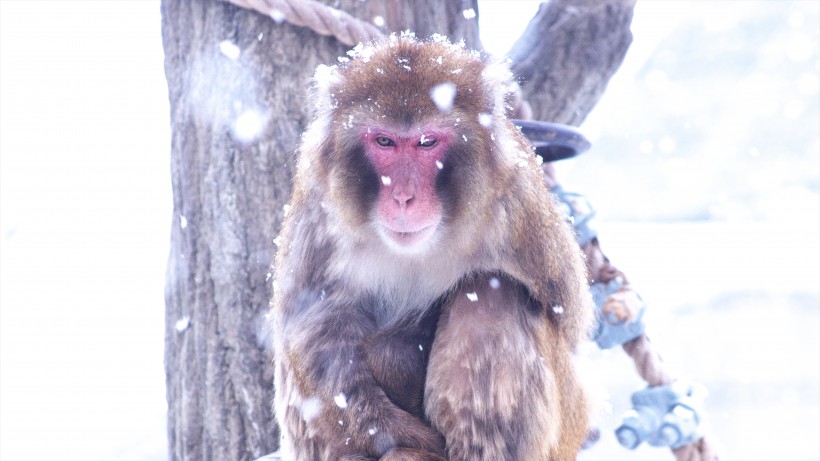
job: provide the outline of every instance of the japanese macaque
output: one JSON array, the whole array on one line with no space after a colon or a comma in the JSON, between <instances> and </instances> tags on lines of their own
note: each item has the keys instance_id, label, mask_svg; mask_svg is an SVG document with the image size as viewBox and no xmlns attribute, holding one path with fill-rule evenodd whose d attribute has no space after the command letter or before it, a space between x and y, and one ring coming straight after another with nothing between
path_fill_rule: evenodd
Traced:
<instances>
[{"instance_id":1,"label":"japanese macaque","mask_svg":"<svg viewBox=\"0 0 820 461\"><path fill-rule=\"evenodd\" d=\"M572 365L572 350L588 330L586 280L582 258L570 230L549 199L529 143L504 115L512 77L504 66L437 37L425 42L405 34L351 52L352 59L317 70L312 94L316 115L302 139L291 201L283 225L276 261L272 318L276 350L275 407L281 431L284 460L523 460L572 460L576 455L588 430L586 401Z\"/></svg>"}]
</instances>

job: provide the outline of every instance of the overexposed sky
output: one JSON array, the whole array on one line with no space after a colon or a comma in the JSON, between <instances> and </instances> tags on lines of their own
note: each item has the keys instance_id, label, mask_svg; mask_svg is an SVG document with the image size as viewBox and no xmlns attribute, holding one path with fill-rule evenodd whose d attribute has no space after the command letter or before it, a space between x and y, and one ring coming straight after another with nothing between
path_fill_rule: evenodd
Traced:
<instances>
[{"instance_id":1,"label":"overexposed sky","mask_svg":"<svg viewBox=\"0 0 820 461\"><path fill-rule=\"evenodd\" d=\"M164 274L171 214L168 107L164 78L158 1L1 1L0 6L0 254L0 458L53 460L128 459L165 456L165 447L155 445L165 434L164 372L163 368Z\"/></svg>"}]
</instances>

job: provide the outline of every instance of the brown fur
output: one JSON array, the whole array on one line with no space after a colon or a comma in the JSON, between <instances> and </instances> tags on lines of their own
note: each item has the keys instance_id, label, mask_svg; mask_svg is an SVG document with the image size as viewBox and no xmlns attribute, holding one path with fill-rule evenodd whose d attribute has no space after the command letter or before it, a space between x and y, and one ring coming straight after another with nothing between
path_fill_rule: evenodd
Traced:
<instances>
[{"instance_id":1,"label":"brown fur","mask_svg":"<svg viewBox=\"0 0 820 461\"><path fill-rule=\"evenodd\" d=\"M529 145L504 116L509 77L500 66L486 63L482 57L445 42L392 37L335 69L319 69L314 94L317 117L304 136L289 212L284 223L276 263L273 316L276 351L276 410L283 436L284 455L296 460L568 460L574 458L586 433L586 403L571 363L571 352L587 330L583 262L570 232L548 198ZM372 226L374 200L382 194L378 175L366 156L358 133L381 123L408 130L423 123L452 131L441 171L435 174L435 190L444 211L431 248L416 254L395 253L382 242ZM452 110L440 110L429 97L431 88L448 81L457 85ZM492 115L492 126L481 126L478 114Z\"/></svg>"}]
</instances>

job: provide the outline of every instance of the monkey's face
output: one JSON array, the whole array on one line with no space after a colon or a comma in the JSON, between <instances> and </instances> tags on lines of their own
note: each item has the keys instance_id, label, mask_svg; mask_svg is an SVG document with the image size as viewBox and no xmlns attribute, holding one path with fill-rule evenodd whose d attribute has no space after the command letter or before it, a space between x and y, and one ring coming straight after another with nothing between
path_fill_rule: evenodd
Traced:
<instances>
[{"instance_id":1,"label":"monkey's face","mask_svg":"<svg viewBox=\"0 0 820 461\"><path fill-rule=\"evenodd\" d=\"M400 253L417 253L429 248L442 221L442 204L436 192L436 180L444 165L448 145L452 134L446 130L431 128L404 130L375 126L366 129L360 136L365 155L379 179L379 189L371 213L376 232L388 247Z\"/></svg>"},{"instance_id":2,"label":"monkey's face","mask_svg":"<svg viewBox=\"0 0 820 461\"><path fill-rule=\"evenodd\" d=\"M441 254L472 254L481 244L473 236L494 211L489 204L505 183L513 164L518 162L518 144L506 123L504 110L510 75L504 66L489 66L479 55L467 52L459 46L441 42L420 42L410 38L394 38L379 46L360 50L354 60L316 72L317 121L306 140L315 150L303 147L303 151L318 154L315 171L306 161L305 175L319 172L326 185L330 204L346 231L339 236L358 246L384 245L393 255L422 256L415 261Z\"/></svg>"}]
</instances>

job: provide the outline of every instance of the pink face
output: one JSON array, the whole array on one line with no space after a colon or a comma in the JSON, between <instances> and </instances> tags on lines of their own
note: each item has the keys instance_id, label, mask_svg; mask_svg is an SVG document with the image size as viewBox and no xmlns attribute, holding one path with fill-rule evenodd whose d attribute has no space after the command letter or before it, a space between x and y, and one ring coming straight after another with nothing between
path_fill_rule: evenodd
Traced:
<instances>
[{"instance_id":1,"label":"pink face","mask_svg":"<svg viewBox=\"0 0 820 461\"><path fill-rule=\"evenodd\" d=\"M442 168L450 133L440 130L424 129L403 132L389 129L371 127L361 135L366 154L380 178L381 183L375 210L376 223L379 233L388 245L400 251L416 251L422 249L425 243L431 240L442 218L442 204L436 193L436 178Z\"/></svg>"}]
</instances>

